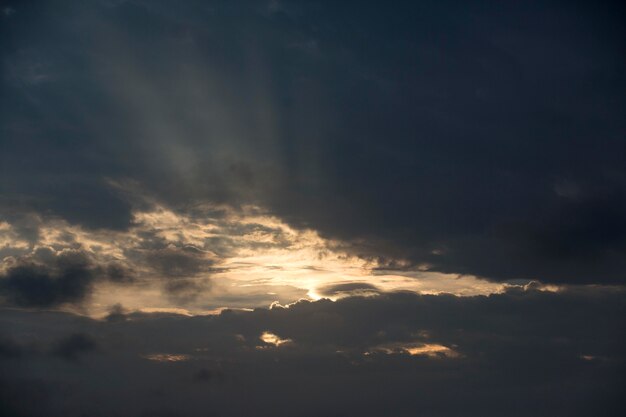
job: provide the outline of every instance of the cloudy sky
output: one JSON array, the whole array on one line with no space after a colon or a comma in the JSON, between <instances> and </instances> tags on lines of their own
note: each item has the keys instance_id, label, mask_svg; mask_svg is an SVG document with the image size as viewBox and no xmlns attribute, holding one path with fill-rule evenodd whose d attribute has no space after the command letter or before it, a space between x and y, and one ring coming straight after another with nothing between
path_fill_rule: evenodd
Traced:
<instances>
[{"instance_id":1,"label":"cloudy sky","mask_svg":"<svg viewBox=\"0 0 626 417\"><path fill-rule=\"evenodd\" d=\"M364 416L621 416L626 414L626 23L626 9L618 1L325 1L9 0L0 2L0 417Z\"/></svg>"}]
</instances>

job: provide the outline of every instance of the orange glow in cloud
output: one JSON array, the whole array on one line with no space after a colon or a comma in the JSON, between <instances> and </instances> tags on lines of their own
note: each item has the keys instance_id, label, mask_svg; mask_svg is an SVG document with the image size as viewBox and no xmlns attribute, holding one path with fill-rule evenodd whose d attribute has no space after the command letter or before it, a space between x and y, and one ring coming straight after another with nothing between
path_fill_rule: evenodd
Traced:
<instances>
[{"instance_id":1,"label":"orange glow in cloud","mask_svg":"<svg viewBox=\"0 0 626 417\"><path fill-rule=\"evenodd\" d=\"M273 345L277 347L278 347L285 344L292 343L292 339L285 339L281 338L277 335L266 331L261 334L260 339L265 343Z\"/></svg>"},{"instance_id":2,"label":"orange glow in cloud","mask_svg":"<svg viewBox=\"0 0 626 417\"><path fill-rule=\"evenodd\" d=\"M381 270L378 263L348 255L340 250L340 243L321 238L315 231L293 229L279 219L264 213L258 207L246 207L238 211L226 207L210 206L204 208L206 215L188 216L156 205L149 211L135 211L133 225L128 231L88 230L57 220L41 221L39 239L33 246L17 238L10 224L0 222L0 244L13 254L0 260L0 268L5 269L16 263L18 258L33 259L43 250L53 254L69 249L84 251L97 266L114 264L132 273L132 282L124 283L106 281L98 282L87 305L82 307L91 315L103 315L117 302L132 311L166 311L187 314L207 314L223 308L242 308L267 307L274 302L288 304L303 298L313 300L324 298L336 299L351 295L373 295L378 292L405 291L433 294L445 292L460 295L487 294L501 292L505 286L473 277L438 273L422 268L407 271ZM324 289L348 284L368 285L371 290L325 292Z\"/></svg>"}]
</instances>

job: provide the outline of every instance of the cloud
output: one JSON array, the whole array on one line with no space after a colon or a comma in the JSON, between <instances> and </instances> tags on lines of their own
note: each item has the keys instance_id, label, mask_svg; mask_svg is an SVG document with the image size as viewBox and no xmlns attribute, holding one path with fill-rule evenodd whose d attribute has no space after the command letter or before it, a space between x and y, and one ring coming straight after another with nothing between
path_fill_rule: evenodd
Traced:
<instances>
[{"instance_id":1,"label":"cloud","mask_svg":"<svg viewBox=\"0 0 626 417\"><path fill-rule=\"evenodd\" d=\"M622 283L626 245L623 129L624 98L619 86L624 83L621 37L623 8L611 3L576 5L558 1L553 9L534 2L503 7L420 3L383 10L371 4L345 4L331 8L293 2L287 12L267 14L267 1L230 6L191 1L174 13L163 3L113 2L104 7L94 4L53 6L65 19L53 19L46 1L39 7L22 7L5 28L7 43L1 50L8 73L3 79L2 154L2 212L34 212L96 230L125 230L132 226L132 213L140 204L133 193L125 193L112 184L132 183L179 213L192 212L195 204L258 205L297 228L313 228L325 237L343 241L345 249L364 258L431 266L430 270L483 276L493 280L536 279L558 283ZM19 77L32 67L46 67L46 82L29 84ZM292 45L315 44L315 53ZM227 238L213 242L228 250ZM33 26L47 36L30 36ZM537 25L532 31L519 21Z\"/></svg>"},{"instance_id":2,"label":"cloud","mask_svg":"<svg viewBox=\"0 0 626 417\"><path fill-rule=\"evenodd\" d=\"M211 262L203 256L202 250L192 247L185 247L181 248L171 247L153 251L148 255L147 260L153 267L162 274L169 277L186 277L193 276L210 266Z\"/></svg>"},{"instance_id":3,"label":"cloud","mask_svg":"<svg viewBox=\"0 0 626 417\"><path fill-rule=\"evenodd\" d=\"M321 296L326 297L346 296L353 295L372 295L379 294L380 290L375 286L367 283L362 282L360 283L351 283L332 285L327 286L317 289L317 291Z\"/></svg>"},{"instance_id":4,"label":"cloud","mask_svg":"<svg viewBox=\"0 0 626 417\"><path fill-rule=\"evenodd\" d=\"M173 8L168 1L101 1L62 3L43 0L30 4L6 5L0 28L0 320L0 414L20 416L190 416L293 415L428 416L624 415L626 222L624 6L617 2L526 2L520 3L408 2L388 7L369 1L344 1L333 4L257 0L225 2L192 0Z\"/></svg>"},{"instance_id":5,"label":"cloud","mask_svg":"<svg viewBox=\"0 0 626 417\"><path fill-rule=\"evenodd\" d=\"M225 377L223 373L219 370L212 370L203 368L194 373L193 378L195 382L202 383L208 383L216 381L217 382L223 382Z\"/></svg>"},{"instance_id":6,"label":"cloud","mask_svg":"<svg viewBox=\"0 0 626 417\"><path fill-rule=\"evenodd\" d=\"M13 341L9 340L0 339L0 357L5 358L17 358L21 356L23 352L22 348Z\"/></svg>"},{"instance_id":7,"label":"cloud","mask_svg":"<svg viewBox=\"0 0 626 417\"><path fill-rule=\"evenodd\" d=\"M45 308L57 306L66 303L79 303L89 296L96 276L86 257L80 252L63 252L55 257L53 264L48 267L42 265L30 264L19 265L9 268L5 275L0 276L0 295L10 303L20 306Z\"/></svg>"},{"instance_id":8,"label":"cloud","mask_svg":"<svg viewBox=\"0 0 626 417\"><path fill-rule=\"evenodd\" d=\"M88 335L79 333L75 333L58 342L57 346L53 349L52 353L56 356L58 356L66 360L73 361L77 360L79 356L96 350L97 346L95 340Z\"/></svg>"},{"instance_id":9,"label":"cloud","mask_svg":"<svg viewBox=\"0 0 626 417\"><path fill-rule=\"evenodd\" d=\"M236 308L266 307L273 303L288 304L304 298L315 299L322 297L336 298L351 295L403 290L430 293L447 292L466 295L485 294L502 291L506 287L470 276L435 273L421 267L417 269L375 260L362 259L346 253L340 242L323 238L316 231L294 229L258 207L248 206L237 209L207 205L195 207L193 213L177 213L153 202L145 202L145 210L133 211L133 225L127 230L96 230L71 224L59 219L33 218L33 225L37 230L36 235L22 228L18 219L12 218L0 224L0 277L13 272L17 267L24 266L53 275L58 273L57 260L64 253L81 253L90 278L84 288L86 296L52 304L47 307L81 308L82 313L99 317L107 314L110 306L121 303L131 310L146 309L185 309L196 314L227 307ZM24 280L11 282L25 284L31 275L26 274Z\"/></svg>"},{"instance_id":10,"label":"cloud","mask_svg":"<svg viewBox=\"0 0 626 417\"><path fill-rule=\"evenodd\" d=\"M104 321L82 318L65 313L1 311L0 320L14 324L3 327L4 339L21 349L36 342L41 352L61 350L81 360L57 363L54 375L46 371L55 357L33 353L0 359L4 382L39 381L49 394L33 415L78 415L79 411L132 417L148 410L171 410L183 416L206 415L207 411L222 415L306 415L327 413L375 416L388 411L396 415L457 415L461 413L506 416L560 413L584 416L597 409L607 416L620 415L624 408L620 390L624 382L623 291L603 289L568 290L557 293L518 289L500 295L464 297L399 293L367 297L349 297L336 301L300 302L289 307L246 311L225 311L218 315L190 317L168 313L130 313L125 320ZM58 394L68 386L73 387L72 401L61 401ZM20 409L17 400L7 399L8 406ZM96 339L98 355L85 354L91 352ZM283 404L281 411L275 409L276 402ZM18 383L13 390L23 391ZM247 401L235 401L245 395Z\"/></svg>"}]
</instances>

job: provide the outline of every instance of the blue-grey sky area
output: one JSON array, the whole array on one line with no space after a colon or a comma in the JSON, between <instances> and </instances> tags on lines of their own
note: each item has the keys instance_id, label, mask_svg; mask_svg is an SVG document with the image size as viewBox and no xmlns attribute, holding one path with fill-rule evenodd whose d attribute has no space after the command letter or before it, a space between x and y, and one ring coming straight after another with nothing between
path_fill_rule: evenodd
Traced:
<instances>
[{"instance_id":1,"label":"blue-grey sky area","mask_svg":"<svg viewBox=\"0 0 626 417\"><path fill-rule=\"evenodd\" d=\"M9 0L0 2L0 415L13 416L445 416L624 416L626 378L626 8L618 1L323 1Z\"/></svg>"}]
</instances>

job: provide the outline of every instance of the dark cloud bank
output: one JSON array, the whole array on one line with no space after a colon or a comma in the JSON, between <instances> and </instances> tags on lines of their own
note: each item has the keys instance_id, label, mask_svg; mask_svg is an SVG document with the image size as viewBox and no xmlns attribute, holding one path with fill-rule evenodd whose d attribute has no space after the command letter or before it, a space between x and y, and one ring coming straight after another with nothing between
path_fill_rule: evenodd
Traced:
<instances>
[{"instance_id":1,"label":"dark cloud bank","mask_svg":"<svg viewBox=\"0 0 626 417\"><path fill-rule=\"evenodd\" d=\"M326 236L342 239L352 253L394 261L401 258L442 271L475 274L495 280L521 278L563 283L623 283L626 254L626 83L624 9L618 2L404 2L392 5L375 2L221 2L187 1L174 6L167 2L119 1L31 2L8 5L2 17L2 63L0 187L2 210L7 218L34 211L47 216L60 216L85 227L124 229L131 220L130 210L138 202L119 184L130 184L181 211L200 201L258 204L296 226L314 228Z\"/></svg>"},{"instance_id":2,"label":"dark cloud bank","mask_svg":"<svg viewBox=\"0 0 626 417\"><path fill-rule=\"evenodd\" d=\"M337 301L301 302L288 308L261 309L250 312L226 311L215 317L190 317L160 314L125 314L118 308L111 320L98 321L62 313L30 313L6 310L1 313L3 336L0 352L2 372L2 413L15 416L236 416L247 415L266 416L416 416L554 416L624 415L625 300L623 294L604 290L570 291L558 294L527 289L486 297L424 296L399 293L367 298L353 297ZM376 347L413 344L443 344L456 354L410 355L400 350L386 353ZM258 338L266 331L291 341L277 347Z\"/></svg>"}]
</instances>

